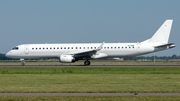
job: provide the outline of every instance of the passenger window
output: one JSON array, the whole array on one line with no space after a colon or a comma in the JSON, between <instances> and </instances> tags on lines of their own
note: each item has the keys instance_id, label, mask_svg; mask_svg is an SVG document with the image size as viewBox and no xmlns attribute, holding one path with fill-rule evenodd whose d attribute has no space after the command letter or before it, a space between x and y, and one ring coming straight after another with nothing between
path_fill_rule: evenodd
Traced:
<instances>
[{"instance_id":1,"label":"passenger window","mask_svg":"<svg viewBox=\"0 0 180 101\"><path fill-rule=\"evenodd\" d=\"M55 50L55 47L54 48Z\"/></svg>"},{"instance_id":2,"label":"passenger window","mask_svg":"<svg viewBox=\"0 0 180 101\"><path fill-rule=\"evenodd\" d=\"M31 49L34 50L34 48Z\"/></svg>"},{"instance_id":3,"label":"passenger window","mask_svg":"<svg viewBox=\"0 0 180 101\"><path fill-rule=\"evenodd\" d=\"M109 49L109 47L106 48Z\"/></svg>"},{"instance_id":4,"label":"passenger window","mask_svg":"<svg viewBox=\"0 0 180 101\"><path fill-rule=\"evenodd\" d=\"M78 47L75 48L78 49Z\"/></svg>"},{"instance_id":5,"label":"passenger window","mask_svg":"<svg viewBox=\"0 0 180 101\"><path fill-rule=\"evenodd\" d=\"M96 47L93 48L96 49Z\"/></svg>"},{"instance_id":6,"label":"passenger window","mask_svg":"<svg viewBox=\"0 0 180 101\"><path fill-rule=\"evenodd\" d=\"M63 49L62 46L61 49Z\"/></svg>"},{"instance_id":7,"label":"passenger window","mask_svg":"<svg viewBox=\"0 0 180 101\"><path fill-rule=\"evenodd\" d=\"M45 49L44 47L43 50Z\"/></svg>"},{"instance_id":8,"label":"passenger window","mask_svg":"<svg viewBox=\"0 0 180 101\"><path fill-rule=\"evenodd\" d=\"M66 47L63 48L66 49Z\"/></svg>"},{"instance_id":9,"label":"passenger window","mask_svg":"<svg viewBox=\"0 0 180 101\"><path fill-rule=\"evenodd\" d=\"M123 50L123 47L122 48Z\"/></svg>"},{"instance_id":10,"label":"passenger window","mask_svg":"<svg viewBox=\"0 0 180 101\"><path fill-rule=\"evenodd\" d=\"M48 49L47 47L46 49Z\"/></svg>"},{"instance_id":11,"label":"passenger window","mask_svg":"<svg viewBox=\"0 0 180 101\"><path fill-rule=\"evenodd\" d=\"M70 48L73 49L73 47Z\"/></svg>"},{"instance_id":12,"label":"passenger window","mask_svg":"<svg viewBox=\"0 0 180 101\"><path fill-rule=\"evenodd\" d=\"M81 49L81 47L78 48Z\"/></svg>"},{"instance_id":13,"label":"passenger window","mask_svg":"<svg viewBox=\"0 0 180 101\"><path fill-rule=\"evenodd\" d=\"M119 49L121 48L119 47L118 47Z\"/></svg>"},{"instance_id":14,"label":"passenger window","mask_svg":"<svg viewBox=\"0 0 180 101\"><path fill-rule=\"evenodd\" d=\"M117 48L115 47L114 47L115 49Z\"/></svg>"},{"instance_id":15,"label":"passenger window","mask_svg":"<svg viewBox=\"0 0 180 101\"><path fill-rule=\"evenodd\" d=\"M70 49L69 46L68 49Z\"/></svg>"},{"instance_id":16,"label":"passenger window","mask_svg":"<svg viewBox=\"0 0 180 101\"><path fill-rule=\"evenodd\" d=\"M37 47L36 50L38 49Z\"/></svg>"},{"instance_id":17,"label":"passenger window","mask_svg":"<svg viewBox=\"0 0 180 101\"><path fill-rule=\"evenodd\" d=\"M90 48L93 49L93 47Z\"/></svg>"},{"instance_id":18,"label":"passenger window","mask_svg":"<svg viewBox=\"0 0 180 101\"><path fill-rule=\"evenodd\" d=\"M59 49L59 47L56 48Z\"/></svg>"},{"instance_id":19,"label":"passenger window","mask_svg":"<svg viewBox=\"0 0 180 101\"><path fill-rule=\"evenodd\" d=\"M85 47L84 48L85 50Z\"/></svg>"},{"instance_id":20,"label":"passenger window","mask_svg":"<svg viewBox=\"0 0 180 101\"><path fill-rule=\"evenodd\" d=\"M106 47L103 48L106 49Z\"/></svg>"},{"instance_id":21,"label":"passenger window","mask_svg":"<svg viewBox=\"0 0 180 101\"><path fill-rule=\"evenodd\" d=\"M52 49L51 46L50 49Z\"/></svg>"}]
</instances>

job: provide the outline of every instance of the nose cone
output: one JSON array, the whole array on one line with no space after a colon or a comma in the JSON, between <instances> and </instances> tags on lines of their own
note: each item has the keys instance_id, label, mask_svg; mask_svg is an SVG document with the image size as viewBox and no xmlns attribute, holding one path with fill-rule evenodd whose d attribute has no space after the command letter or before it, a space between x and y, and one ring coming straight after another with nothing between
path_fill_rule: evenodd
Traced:
<instances>
[{"instance_id":1,"label":"nose cone","mask_svg":"<svg viewBox=\"0 0 180 101\"><path fill-rule=\"evenodd\" d=\"M9 53L8 55L9 52L5 54L5 57L8 57Z\"/></svg>"},{"instance_id":2,"label":"nose cone","mask_svg":"<svg viewBox=\"0 0 180 101\"><path fill-rule=\"evenodd\" d=\"M9 58L10 57L10 53L12 52L8 52L5 54L6 55L4 56Z\"/></svg>"}]
</instances>

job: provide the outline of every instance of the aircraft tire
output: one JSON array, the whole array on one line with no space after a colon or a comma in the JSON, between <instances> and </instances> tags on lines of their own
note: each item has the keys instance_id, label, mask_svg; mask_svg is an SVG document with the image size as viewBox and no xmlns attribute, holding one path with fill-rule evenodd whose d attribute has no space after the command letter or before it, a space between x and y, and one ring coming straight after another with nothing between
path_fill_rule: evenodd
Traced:
<instances>
[{"instance_id":1,"label":"aircraft tire","mask_svg":"<svg viewBox=\"0 0 180 101\"><path fill-rule=\"evenodd\" d=\"M88 60L84 62L85 67L86 66L89 66L90 64L90 60L89 62Z\"/></svg>"},{"instance_id":2,"label":"aircraft tire","mask_svg":"<svg viewBox=\"0 0 180 101\"><path fill-rule=\"evenodd\" d=\"M20 64L23 66L26 64L23 62Z\"/></svg>"}]
</instances>

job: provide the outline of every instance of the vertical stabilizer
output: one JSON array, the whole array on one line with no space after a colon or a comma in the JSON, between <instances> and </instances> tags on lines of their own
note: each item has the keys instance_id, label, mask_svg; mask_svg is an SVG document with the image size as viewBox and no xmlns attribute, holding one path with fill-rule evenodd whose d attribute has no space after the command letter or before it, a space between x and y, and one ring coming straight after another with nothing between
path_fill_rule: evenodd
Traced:
<instances>
[{"instance_id":1,"label":"vertical stabilizer","mask_svg":"<svg viewBox=\"0 0 180 101\"><path fill-rule=\"evenodd\" d=\"M169 19L171 20L166 20L156 32L149 40L149 43L151 43L155 45L156 44L167 44L168 42L170 33L173 20Z\"/></svg>"}]
</instances>

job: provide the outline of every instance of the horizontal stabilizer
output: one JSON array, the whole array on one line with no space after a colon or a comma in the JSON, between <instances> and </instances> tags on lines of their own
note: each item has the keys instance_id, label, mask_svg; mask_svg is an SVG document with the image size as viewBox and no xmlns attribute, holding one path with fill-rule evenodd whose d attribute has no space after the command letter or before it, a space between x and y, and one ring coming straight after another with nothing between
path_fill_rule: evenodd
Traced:
<instances>
[{"instance_id":1,"label":"horizontal stabilizer","mask_svg":"<svg viewBox=\"0 0 180 101\"><path fill-rule=\"evenodd\" d=\"M155 48L167 47L169 49L170 48L174 48L175 47L175 43L170 43L168 44L161 45L159 46L155 46Z\"/></svg>"}]
</instances>

